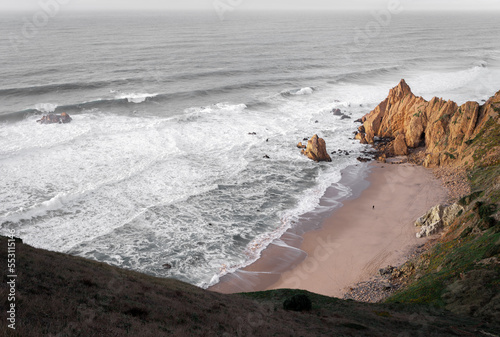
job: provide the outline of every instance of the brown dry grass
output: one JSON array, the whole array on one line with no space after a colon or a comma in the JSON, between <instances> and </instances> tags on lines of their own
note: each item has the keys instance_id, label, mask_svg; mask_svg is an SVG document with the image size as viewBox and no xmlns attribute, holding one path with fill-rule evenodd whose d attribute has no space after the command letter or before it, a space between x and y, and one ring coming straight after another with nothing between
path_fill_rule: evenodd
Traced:
<instances>
[{"instance_id":1,"label":"brown dry grass","mask_svg":"<svg viewBox=\"0 0 500 337\"><path fill-rule=\"evenodd\" d=\"M437 333L441 336L454 335L455 328L472 334L480 322L461 318L428 308L394 304L365 304L335 299L308 293L313 302L313 310L304 313L284 311L282 307L283 300L299 291L283 290L241 295L226 295L210 292L175 280L157 278L77 257L36 249L20 243L16 245L16 267L18 278L16 289L16 301L17 315L16 330L7 329L6 312L7 302L6 238L0 237L3 278L0 288L2 311L0 326L0 336L211 336L368 336L397 335L406 331L410 335Z\"/></svg>"}]
</instances>

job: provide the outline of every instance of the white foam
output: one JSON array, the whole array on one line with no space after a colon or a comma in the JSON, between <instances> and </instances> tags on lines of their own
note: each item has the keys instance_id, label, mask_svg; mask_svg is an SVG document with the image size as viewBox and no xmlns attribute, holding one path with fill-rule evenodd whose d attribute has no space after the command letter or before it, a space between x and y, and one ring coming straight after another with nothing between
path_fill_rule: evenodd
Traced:
<instances>
[{"instance_id":1,"label":"white foam","mask_svg":"<svg viewBox=\"0 0 500 337\"><path fill-rule=\"evenodd\" d=\"M158 95L158 93L151 94L147 93L120 93L115 96L115 99L126 99L130 103L137 103L135 104L141 103L145 101L149 98L150 98L154 97Z\"/></svg>"},{"instance_id":2,"label":"white foam","mask_svg":"<svg viewBox=\"0 0 500 337\"><path fill-rule=\"evenodd\" d=\"M209 106L199 107L193 107L185 109L185 113L190 114L198 114L202 113L207 114L205 113L232 112L240 112L248 108L244 103L238 104L234 104L227 102L221 102Z\"/></svg>"},{"instance_id":3,"label":"white foam","mask_svg":"<svg viewBox=\"0 0 500 337\"><path fill-rule=\"evenodd\" d=\"M298 95L311 95L314 91L315 90L311 87L304 87L306 88L301 88L301 89L291 94Z\"/></svg>"},{"instance_id":4,"label":"white foam","mask_svg":"<svg viewBox=\"0 0 500 337\"><path fill-rule=\"evenodd\" d=\"M78 198L82 196L84 192L77 193L72 195L64 192L60 192L50 199L34 205L27 208L22 207L15 211L11 212L7 212L3 217L3 221L15 223L24 220L28 220L37 217L46 215L47 213L51 211L63 209L65 205Z\"/></svg>"},{"instance_id":5,"label":"white foam","mask_svg":"<svg viewBox=\"0 0 500 337\"><path fill-rule=\"evenodd\" d=\"M470 68L451 72L431 73L425 73L408 79L407 81L415 94L423 97L428 100L435 96L453 100L459 104L462 104L470 100L477 100L486 99L493 95L500 85L500 81L499 77L500 73L499 69L490 69L485 61L478 61L478 64Z\"/></svg>"},{"instance_id":6,"label":"white foam","mask_svg":"<svg viewBox=\"0 0 500 337\"><path fill-rule=\"evenodd\" d=\"M72 123L65 125L39 125L32 117L20 122L0 125L0 166L2 175L9 178L0 181L0 199L8 201L0 205L0 222L12 221L25 242L41 248L69 252L159 275L165 272L155 266L166 259L182 263L168 274L199 285L205 285L217 281L222 264L228 266L225 270L233 270L258 257L262 249L279 236L303 213L314 210L327 187L339 179L337 170L351 162L352 158L334 158L337 163L317 165L301 155L295 144L303 138L317 133L326 139L328 151L336 150L340 142L344 150L355 151L363 146L344 141L351 136L351 131L327 110L338 93L320 91L312 101L305 95L263 111L250 109L244 104L221 102L210 106L187 109L181 117L155 118L119 116L95 112L75 115ZM262 193L266 188L285 195L299 194L296 203L266 209L266 220L260 228L249 220L238 220L239 214L234 214L237 200L242 213L254 213L259 204L277 202ZM304 178L311 187L297 192L292 179L304 169L313 171L319 168L319 179L315 182L308 176ZM219 220L209 229L205 225L207 217L215 217ZM234 235L251 242L247 244L234 245ZM245 195L237 189L230 186L246 186ZM203 263L193 259L193 255L209 262ZM261 158L266 154L272 158L267 161ZM199 248L196 242L204 242ZM217 187L226 185L227 189Z\"/></svg>"},{"instance_id":7,"label":"white foam","mask_svg":"<svg viewBox=\"0 0 500 337\"><path fill-rule=\"evenodd\" d=\"M51 103L37 103L33 108L43 113L51 113L55 111L58 106L57 104Z\"/></svg>"}]
</instances>

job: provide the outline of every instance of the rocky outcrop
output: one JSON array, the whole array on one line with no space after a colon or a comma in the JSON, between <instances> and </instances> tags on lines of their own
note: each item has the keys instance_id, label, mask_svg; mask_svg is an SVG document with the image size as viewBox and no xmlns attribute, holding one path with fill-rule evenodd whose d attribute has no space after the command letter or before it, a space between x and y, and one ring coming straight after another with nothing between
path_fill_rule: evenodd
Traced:
<instances>
[{"instance_id":1,"label":"rocky outcrop","mask_svg":"<svg viewBox=\"0 0 500 337\"><path fill-rule=\"evenodd\" d=\"M326 144L323 138L319 138L316 134L308 141L306 149L302 150L301 153L305 155L309 158L317 162L321 161L325 161L330 162L332 161L329 155L326 150Z\"/></svg>"},{"instance_id":2,"label":"rocky outcrop","mask_svg":"<svg viewBox=\"0 0 500 337\"><path fill-rule=\"evenodd\" d=\"M72 118L66 113L64 112L60 115L53 114L43 115L41 119L37 120L37 122L42 124L67 123L71 122Z\"/></svg>"},{"instance_id":3,"label":"rocky outcrop","mask_svg":"<svg viewBox=\"0 0 500 337\"><path fill-rule=\"evenodd\" d=\"M366 137L365 139L365 134L360 132L358 132L357 134L356 132L355 139L360 141L363 144L367 144Z\"/></svg>"},{"instance_id":4,"label":"rocky outcrop","mask_svg":"<svg viewBox=\"0 0 500 337\"><path fill-rule=\"evenodd\" d=\"M437 205L432 208L426 213L419 218L418 218L414 225L421 228L420 232L416 234L417 238L433 235L443 228L451 224L456 218L460 211L463 211L463 207L455 203L450 206Z\"/></svg>"},{"instance_id":5,"label":"rocky outcrop","mask_svg":"<svg viewBox=\"0 0 500 337\"><path fill-rule=\"evenodd\" d=\"M399 134L394 141L393 145L394 149L394 154L397 156L407 155L408 153L408 148L405 141L405 137L403 134Z\"/></svg>"},{"instance_id":6,"label":"rocky outcrop","mask_svg":"<svg viewBox=\"0 0 500 337\"><path fill-rule=\"evenodd\" d=\"M402 80L397 86L390 90L388 97L373 110L362 118L364 131L359 130L355 138L363 142L374 144L376 137L394 139L391 149L396 155L400 155L416 147L425 146L425 156L423 164L427 167L435 167L452 163L458 161L465 162L465 150L470 142L475 138L484 124L492 117L499 124L500 91L493 97L481 106L476 102L468 102L460 106L454 102L435 97L429 101L414 95L406 82Z\"/></svg>"}]
</instances>

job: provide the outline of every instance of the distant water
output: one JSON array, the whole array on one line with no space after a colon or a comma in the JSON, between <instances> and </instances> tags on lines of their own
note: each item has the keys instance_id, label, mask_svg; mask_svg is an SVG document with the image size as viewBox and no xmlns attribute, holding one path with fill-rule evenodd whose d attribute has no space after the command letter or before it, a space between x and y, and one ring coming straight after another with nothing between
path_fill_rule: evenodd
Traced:
<instances>
[{"instance_id":1,"label":"distant water","mask_svg":"<svg viewBox=\"0 0 500 337\"><path fill-rule=\"evenodd\" d=\"M219 275L254 261L265 246L300 219L300 215L316 209L324 191L333 184L342 196L348 196L352 189L339 183L341 169L361 169L356 159L366 147L351 140L356 120L385 98L389 89L405 78L416 94L428 99L435 95L460 102L486 99L500 88L500 22L495 15L399 15L370 40L359 35L374 18L368 14L247 14L234 11L222 23L215 14L58 14L31 39L13 44L12 36L21 36L23 16L3 15L0 19L0 234L14 227L17 235L33 246L78 255L159 276L174 277L203 287L217 281ZM340 149L350 151L350 156L334 154L332 163L317 164L301 156L295 144L316 133L325 138L329 151ZM64 125L40 125L35 122L42 114L68 112L74 121ZM337 107L353 118L341 119L330 112Z\"/></svg>"}]
</instances>

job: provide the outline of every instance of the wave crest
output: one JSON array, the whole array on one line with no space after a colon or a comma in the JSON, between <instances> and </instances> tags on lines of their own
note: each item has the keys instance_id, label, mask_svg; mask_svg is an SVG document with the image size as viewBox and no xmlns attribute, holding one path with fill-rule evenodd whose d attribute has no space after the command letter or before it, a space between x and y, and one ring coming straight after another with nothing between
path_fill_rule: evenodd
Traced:
<instances>
[{"instance_id":1,"label":"wave crest","mask_svg":"<svg viewBox=\"0 0 500 337\"><path fill-rule=\"evenodd\" d=\"M312 87L303 87L305 88L286 90L281 92L280 94L285 97L294 96L307 95L311 95L316 89Z\"/></svg>"},{"instance_id":2,"label":"wave crest","mask_svg":"<svg viewBox=\"0 0 500 337\"><path fill-rule=\"evenodd\" d=\"M145 93L121 93L117 95L116 94L115 99L121 100L122 99L126 99L129 103L133 103L138 104L146 101L147 99L155 97L159 95L158 93L153 94Z\"/></svg>"},{"instance_id":3,"label":"wave crest","mask_svg":"<svg viewBox=\"0 0 500 337\"><path fill-rule=\"evenodd\" d=\"M57 104L47 103L39 103L35 105L33 109L43 113L54 113L58 106Z\"/></svg>"}]
</instances>

